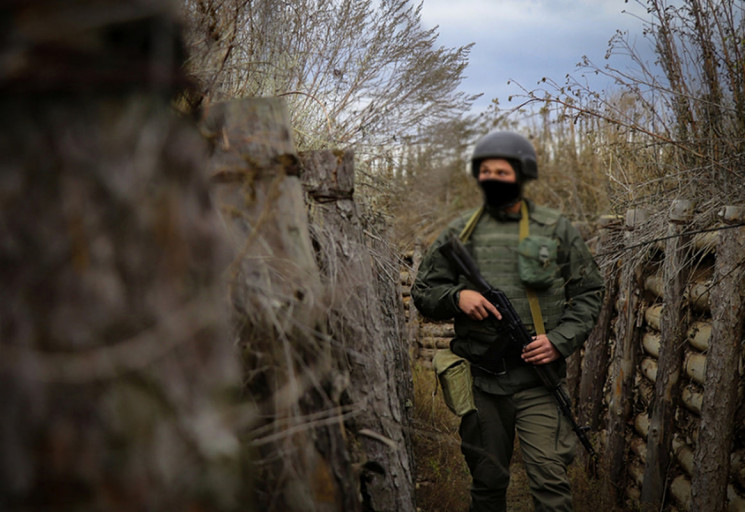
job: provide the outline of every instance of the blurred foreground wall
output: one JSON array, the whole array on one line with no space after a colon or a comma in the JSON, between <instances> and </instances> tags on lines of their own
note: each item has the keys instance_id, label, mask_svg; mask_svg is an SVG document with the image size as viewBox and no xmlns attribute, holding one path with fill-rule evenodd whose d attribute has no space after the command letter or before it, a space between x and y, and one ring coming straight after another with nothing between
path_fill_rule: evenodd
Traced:
<instances>
[{"instance_id":1,"label":"blurred foreground wall","mask_svg":"<svg viewBox=\"0 0 745 512\"><path fill-rule=\"evenodd\" d=\"M409 440L411 380L394 253L358 211L354 199L354 159L351 151L296 155L283 103L274 99L257 99L207 106L197 120L175 114L170 101L190 83L180 72L183 58L178 27L170 10L155 2L100 1L5 2L0 8L3 48L0 63L0 274L0 509L4 510L413 511L413 476Z\"/></svg>"},{"instance_id":2,"label":"blurred foreground wall","mask_svg":"<svg viewBox=\"0 0 745 512\"><path fill-rule=\"evenodd\" d=\"M205 170L209 148L191 121L175 115L168 102L181 85L178 32L169 12L155 3L81 2L6 2L1 9L3 49L0 85L0 205L0 331L0 510L236 510L240 493L240 444L226 411L241 387L240 368L232 341L222 275L230 256L223 229L210 200Z\"/></svg>"}]
</instances>

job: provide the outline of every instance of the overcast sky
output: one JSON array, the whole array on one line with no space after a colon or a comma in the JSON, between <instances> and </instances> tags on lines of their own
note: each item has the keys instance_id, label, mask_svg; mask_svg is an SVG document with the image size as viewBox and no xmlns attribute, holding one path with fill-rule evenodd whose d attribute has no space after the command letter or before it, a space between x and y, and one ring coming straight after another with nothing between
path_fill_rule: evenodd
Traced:
<instances>
[{"instance_id":1,"label":"overcast sky","mask_svg":"<svg viewBox=\"0 0 745 512\"><path fill-rule=\"evenodd\" d=\"M607 63L604 59L611 38L617 30L628 31L630 40L638 50L652 58L649 41L642 36L643 23L638 17L648 18L647 12L632 0L548 0L423 0L422 21L425 28L438 27L440 45L448 47L458 47L474 43L461 89L468 93L485 93L475 106L477 110L483 109L494 97L499 98L501 108L513 107L520 101L515 97L510 104L507 97L520 93L520 89L507 81L517 82L529 90L535 89L543 76L563 85L567 73L580 76L577 65L585 55L597 66L602 67ZM622 57L614 57L611 62L620 67L625 65Z\"/></svg>"}]
</instances>

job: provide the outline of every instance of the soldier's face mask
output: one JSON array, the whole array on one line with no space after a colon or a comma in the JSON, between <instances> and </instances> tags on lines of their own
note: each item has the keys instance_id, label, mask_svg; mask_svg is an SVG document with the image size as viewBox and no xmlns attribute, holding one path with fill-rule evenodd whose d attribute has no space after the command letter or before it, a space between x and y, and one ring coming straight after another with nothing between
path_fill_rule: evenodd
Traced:
<instances>
[{"instance_id":1,"label":"soldier's face mask","mask_svg":"<svg viewBox=\"0 0 745 512\"><path fill-rule=\"evenodd\" d=\"M498 209L502 209L510 206L514 204L521 198L522 188L522 184L518 182L511 182L500 180L490 180L478 181L483 192L486 205Z\"/></svg>"}]
</instances>

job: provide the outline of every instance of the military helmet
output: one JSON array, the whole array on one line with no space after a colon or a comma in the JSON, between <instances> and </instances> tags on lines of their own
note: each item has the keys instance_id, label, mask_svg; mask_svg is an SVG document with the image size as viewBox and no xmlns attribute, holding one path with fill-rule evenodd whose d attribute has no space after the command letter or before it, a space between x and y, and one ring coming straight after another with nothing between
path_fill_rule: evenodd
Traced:
<instances>
[{"instance_id":1,"label":"military helmet","mask_svg":"<svg viewBox=\"0 0 745 512\"><path fill-rule=\"evenodd\" d=\"M489 158L504 158L512 163L520 181L526 181L532 179L537 179L537 158L535 149L529 140L518 133L506 131L493 131L484 136L476 143L471 160L471 168L473 176L478 178L480 161Z\"/></svg>"}]
</instances>

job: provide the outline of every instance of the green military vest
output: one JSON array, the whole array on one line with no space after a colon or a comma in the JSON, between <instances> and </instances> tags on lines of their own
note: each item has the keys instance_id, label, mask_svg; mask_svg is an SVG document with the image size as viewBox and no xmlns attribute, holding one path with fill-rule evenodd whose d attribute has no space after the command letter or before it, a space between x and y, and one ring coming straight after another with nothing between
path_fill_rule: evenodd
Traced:
<instances>
[{"instance_id":1,"label":"green military vest","mask_svg":"<svg viewBox=\"0 0 745 512\"><path fill-rule=\"evenodd\" d=\"M519 215L504 214L500 212L495 215L484 213L471 233L466 243L483 276L493 287L501 289L508 297L528 330L534 335L535 330L526 291L526 286L521 280L518 270L519 250ZM543 237L559 242L551 245L553 254L545 254L547 271L553 276L546 288L539 290L534 289L539 301L546 331L548 332L558 324L566 304L564 289L565 282L560 271L564 251L556 235L557 224L561 216L558 211L530 203L530 237L539 240ZM505 354L512 362L506 375L495 377L475 374L476 385L488 391L499 393L510 393L540 383L532 369L526 366L519 366L519 351ZM490 348L499 334L494 322L472 320L465 315L460 315L454 320L457 339L467 342L470 355L476 358ZM469 286L464 280L462 285Z\"/></svg>"}]
</instances>

